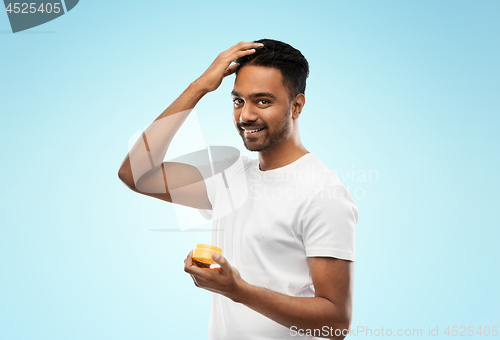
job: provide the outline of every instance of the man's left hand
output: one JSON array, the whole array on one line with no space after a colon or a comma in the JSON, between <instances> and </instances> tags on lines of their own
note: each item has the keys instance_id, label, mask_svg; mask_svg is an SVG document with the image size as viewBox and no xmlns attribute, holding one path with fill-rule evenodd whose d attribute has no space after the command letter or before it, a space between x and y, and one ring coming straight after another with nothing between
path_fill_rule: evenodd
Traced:
<instances>
[{"instance_id":1,"label":"man's left hand","mask_svg":"<svg viewBox=\"0 0 500 340\"><path fill-rule=\"evenodd\" d=\"M242 279L238 270L234 267L230 265L226 258L214 252L212 255L212 259L221 267L215 268L201 268L195 264L192 258L192 250L184 261L185 264L184 271L190 274L196 286L225 296L236 302L240 299L243 287L246 282Z\"/></svg>"}]
</instances>

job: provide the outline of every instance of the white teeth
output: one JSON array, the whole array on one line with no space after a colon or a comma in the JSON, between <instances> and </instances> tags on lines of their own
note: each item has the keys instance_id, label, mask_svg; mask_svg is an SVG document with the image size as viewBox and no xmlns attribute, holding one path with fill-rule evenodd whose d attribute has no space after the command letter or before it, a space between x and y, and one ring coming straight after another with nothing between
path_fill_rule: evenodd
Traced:
<instances>
[{"instance_id":1,"label":"white teeth","mask_svg":"<svg viewBox=\"0 0 500 340\"><path fill-rule=\"evenodd\" d=\"M263 128L255 130L245 130L245 132L250 133L256 132L262 130Z\"/></svg>"}]
</instances>

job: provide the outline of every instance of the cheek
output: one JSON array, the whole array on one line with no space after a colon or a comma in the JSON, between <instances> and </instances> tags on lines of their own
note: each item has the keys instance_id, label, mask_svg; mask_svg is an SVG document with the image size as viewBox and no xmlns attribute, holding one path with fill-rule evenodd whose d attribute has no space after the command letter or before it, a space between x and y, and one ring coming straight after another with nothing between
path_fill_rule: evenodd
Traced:
<instances>
[{"instance_id":1,"label":"cheek","mask_svg":"<svg viewBox=\"0 0 500 340\"><path fill-rule=\"evenodd\" d=\"M283 124L283 120L287 118L287 114L282 110L284 109L277 109L275 110L266 112L265 116L264 114L260 116L262 121L269 129L269 130L273 130L279 127Z\"/></svg>"}]
</instances>

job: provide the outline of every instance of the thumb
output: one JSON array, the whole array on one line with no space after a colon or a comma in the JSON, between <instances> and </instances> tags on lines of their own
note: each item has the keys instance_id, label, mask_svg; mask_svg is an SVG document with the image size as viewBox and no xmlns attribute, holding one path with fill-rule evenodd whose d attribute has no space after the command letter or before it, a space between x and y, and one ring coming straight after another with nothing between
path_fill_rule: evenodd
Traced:
<instances>
[{"instance_id":1,"label":"thumb","mask_svg":"<svg viewBox=\"0 0 500 340\"><path fill-rule=\"evenodd\" d=\"M225 267L226 269L229 264L228 262L223 256L216 252L213 252L212 255L212 259L224 269Z\"/></svg>"}]
</instances>

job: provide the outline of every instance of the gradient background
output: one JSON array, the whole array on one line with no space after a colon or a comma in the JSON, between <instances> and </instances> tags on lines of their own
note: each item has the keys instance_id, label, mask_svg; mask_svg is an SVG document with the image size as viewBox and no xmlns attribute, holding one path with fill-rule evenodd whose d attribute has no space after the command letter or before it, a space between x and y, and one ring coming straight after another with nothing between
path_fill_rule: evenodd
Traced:
<instances>
[{"instance_id":1,"label":"gradient background","mask_svg":"<svg viewBox=\"0 0 500 340\"><path fill-rule=\"evenodd\" d=\"M255 1L248 2L86 1L59 19L21 33L11 34L6 12L0 15L0 95L1 131L0 339L204 339L207 335L211 293L195 287L189 275L183 272L183 260L197 243L210 243L210 232L159 232L151 229L179 228L174 208L167 203L131 192L118 180L117 171L128 150L128 140L137 130L151 122L194 80L201 75L219 53L238 42L267 38L282 40L301 50L310 63L305 106L299 122L303 144L332 169L350 190L359 209L353 327L404 329L438 327L441 337L446 326L500 326L499 251L498 210L500 54L500 1ZM196 108L207 145L232 145L246 152L232 123L230 91L235 77L231 75L217 91L205 96ZM357 176L372 169L379 175L364 181Z\"/></svg>"}]
</instances>

